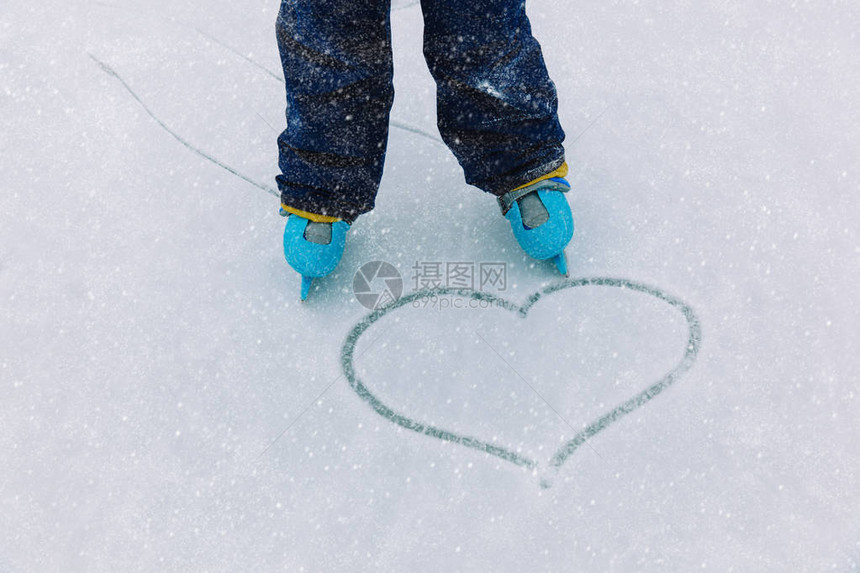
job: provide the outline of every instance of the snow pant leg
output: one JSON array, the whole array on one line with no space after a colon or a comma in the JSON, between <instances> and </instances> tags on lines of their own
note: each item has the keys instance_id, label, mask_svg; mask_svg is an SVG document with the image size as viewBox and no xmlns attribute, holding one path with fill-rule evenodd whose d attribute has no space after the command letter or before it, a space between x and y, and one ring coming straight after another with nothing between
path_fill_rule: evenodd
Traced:
<instances>
[{"instance_id":1,"label":"snow pant leg","mask_svg":"<svg viewBox=\"0 0 860 573\"><path fill-rule=\"evenodd\" d=\"M275 29L285 77L287 126L278 139L280 175L276 177L283 204L317 214L339 217L349 222L373 208L381 177L387 144L389 112L393 101L393 71L389 21L390 0L282 0Z\"/></svg>"},{"instance_id":2,"label":"snow pant leg","mask_svg":"<svg viewBox=\"0 0 860 573\"><path fill-rule=\"evenodd\" d=\"M496 195L500 195L560 167L564 161L564 133L558 121L556 89L547 72L539 44L532 35L523 0L421 0L425 23L424 38L424 54L437 86L437 106L438 126L443 139L455 155L464 170L466 182Z\"/></svg>"}]
</instances>

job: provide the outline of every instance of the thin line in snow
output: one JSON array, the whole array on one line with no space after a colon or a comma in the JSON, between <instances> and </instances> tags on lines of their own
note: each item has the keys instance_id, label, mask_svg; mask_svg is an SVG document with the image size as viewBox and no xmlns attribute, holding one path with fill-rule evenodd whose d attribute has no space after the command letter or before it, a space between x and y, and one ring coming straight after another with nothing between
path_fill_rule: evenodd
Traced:
<instances>
[{"instance_id":1,"label":"thin line in snow","mask_svg":"<svg viewBox=\"0 0 860 573\"><path fill-rule=\"evenodd\" d=\"M578 431L543 397L528 380L519 373L483 336L476 330L474 332L508 367L512 371L532 390L534 394L544 402L557 416L563 422L576 434ZM587 441L583 442L590 447L589 448L603 460L606 461L601 454Z\"/></svg>"},{"instance_id":2,"label":"thin line in snow","mask_svg":"<svg viewBox=\"0 0 860 573\"><path fill-rule=\"evenodd\" d=\"M570 143L570 146L572 146L592 128L603 116L610 108L611 104L605 108L581 131L579 133Z\"/></svg>"},{"instance_id":3,"label":"thin line in snow","mask_svg":"<svg viewBox=\"0 0 860 573\"><path fill-rule=\"evenodd\" d=\"M331 381L314 400L309 403L278 435L259 455L254 459L255 463L258 460L278 442L287 432L291 428L303 417L305 413L327 393L332 387L336 383L345 375L342 371L338 376ZM379 339L390 330L394 326L390 326L377 336L364 350L359 356L364 355L368 350L372 348Z\"/></svg>"},{"instance_id":4,"label":"thin line in snow","mask_svg":"<svg viewBox=\"0 0 860 573\"><path fill-rule=\"evenodd\" d=\"M230 166L196 147L173 130L152 111L131 87L115 70L92 54L88 53L89 57L107 74L119 81L126 90L141 106L150 117L163 129L189 150L254 186L276 197L280 197L280 194L274 189L251 179Z\"/></svg>"},{"instance_id":5,"label":"thin line in snow","mask_svg":"<svg viewBox=\"0 0 860 573\"><path fill-rule=\"evenodd\" d=\"M226 49L235 55L253 65L264 72L268 75L282 83L284 83L284 79L280 76L252 58L243 54L234 48L210 34L195 26L194 30L206 38Z\"/></svg>"}]
</instances>

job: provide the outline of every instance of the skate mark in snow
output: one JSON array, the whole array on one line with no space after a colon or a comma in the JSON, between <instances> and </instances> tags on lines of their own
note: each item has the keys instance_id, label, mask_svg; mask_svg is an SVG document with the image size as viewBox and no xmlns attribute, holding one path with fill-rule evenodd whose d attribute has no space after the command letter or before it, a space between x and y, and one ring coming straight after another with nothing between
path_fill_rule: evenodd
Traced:
<instances>
[{"instance_id":1,"label":"skate mark in snow","mask_svg":"<svg viewBox=\"0 0 860 573\"><path fill-rule=\"evenodd\" d=\"M192 29L200 35L228 51L237 57L257 68L271 78L284 85L283 77L259 62L252 57L241 52L237 49L197 26L185 21L161 16L162 21L187 28ZM391 119L389 123L391 127L422 136L440 145L446 146L440 137L413 125L396 119ZM391 12L401 11L419 5L420 1L416 0L400 6L392 6ZM98 5L110 8L120 8L115 5L101 2L97 2ZM142 11L129 8L124 9L152 17L153 15Z\"/></svg>"},{"instance_id":2,"label":"skate mark in snow","mask_svg":"<svg viewBox=\"0 0 860 573\"><path fill-rule=\"evenodd\" d=\"M276 197L280 197L280 193L274 189L266 185L253 180L232 167L208 154L192 144L173 130L154 113L123 78L113 69L92 54L88 54L91 59L107 74L119 81L126 90L141 106L148 115L163 129L189 150L254 186Z\"/></svg>"},{"instance_id":3,"label":"skate mark in snow","mask_svg":"<svg viewBox=\"0 0 860 573\"><path fill-rule=\"evenodd\" d=\"M187 140L171 128L153 112L143 100L131 87L118 72L89 52L89 57L98 65L101 70L118 81L133 98L156 123L185 147L199 156L263 191L276 197L280 197L280 193L276 189L252 179L231 166L207 153ZM429 139L443 146L444 144L440 139L420 129L396 120L391 120L390 125L397 128ZM274 76L277 80L284 82L280 78Z\"/></svg>"},{"instance_id":4,"label":"skate mark in snow","mask_svg":"<svg viewBox=\"0 0 860 573\"><path fill-rule=\"evenodd\" d=\"M246 55L212 35L197 27L192 28L199 34L227 50L236 56L244 60L276 80L283 84L284 80L282 77L265 66L259 63L251 57Z\"/></svg>"},{"instance_id":5,"label":"skate mark in snow","mask_svg":"<svg viewBox=\"0 0 860 573\"><path fill-rule=\"evenodd\" d=\"M516 465L543 472L540 483L541 487L550 488L553 478L565 463L584 443L627 415L645 405L677 382L695 363L702 341L702 330L698 316L688 304L658 288L623 278L594 277L566 280L543 289L531 295L522 306L489 293L464 289L443 288L418 291L408 294L397 301L372 312L356 324L347 336L341 351L341 361L344 374L353 390L380 415L403 428L435 438L481 451ZM639 292L664 302L683 314L688 328L688 338L684 355L676 365L659 379L608 412L598 417L561 446L545 465L513 451L472 436L464 435L431 425L394 410L377 398L357 375L354 363L356 345L368 328L387 315L424 297L435 295L454 295L481 301L518 314L523 319L527 318L530 309L543 298L565 290L587 286L616 288Z\"/></svg>"}]
</instances>

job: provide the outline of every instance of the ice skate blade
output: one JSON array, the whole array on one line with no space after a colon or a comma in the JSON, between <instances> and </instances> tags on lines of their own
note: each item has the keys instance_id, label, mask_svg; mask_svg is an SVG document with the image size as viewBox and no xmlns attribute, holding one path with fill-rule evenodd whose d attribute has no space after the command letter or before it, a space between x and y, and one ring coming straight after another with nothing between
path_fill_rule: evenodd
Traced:
<instances>
[{"instance_id":1,"label":"ice skate blade","mask_svg":"<svg viewBox=\"0 0 860 573\"><path fill-rule=\"evenodd\" d=\"M302 302L306 300L310 290L313 281L313 277L306 276L302 276L301 292L300 294Z\"/></svg>"},{"instance_id":2,"label":"ice skate blade","mask_svg":"<svg viewBox=\"0 0 860 573\"><path fill-rule=\"evenodd\" d=\"M565 278L569 277L567 254L563 251L551 259L554 263L559 271Z\"/></svg>"}]
</instances>

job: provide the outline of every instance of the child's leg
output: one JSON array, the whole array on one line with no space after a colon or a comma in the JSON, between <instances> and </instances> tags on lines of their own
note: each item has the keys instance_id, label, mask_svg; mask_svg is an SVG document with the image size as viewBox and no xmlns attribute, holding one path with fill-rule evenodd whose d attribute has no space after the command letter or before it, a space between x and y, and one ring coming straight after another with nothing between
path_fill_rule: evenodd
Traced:
<instances>
[{"instance_id":1,"label":"child's leg","mask_svg":"<svg viewBox=\"0 0 860 573\"><path fill-rule=\"evenodd\" d=\"M548 76L539 45L532 35L523 0L421 0L425 23L424 54L437 85L438 125L442 136L463 167L467 182L495 195L500 195L556 170L564 164L563 131L558 121L556 90Z\"/></svg>"},{"instance_id":2,"label":"child's leg","mask_svg":"<svg viewBox=\"0 0 860 573\"><path fill-rule=\"evenodd\" d=\"M287 129L278 137L280 174L277 179L284 205L293 209L341 218L350 222L359 215L372 209L382 172L388 133L388 118L393 99L392 66L389 16L390 0L282 0L276 27L277 39L285 76L287 99Z\"/></svg>"}]
</instances>

